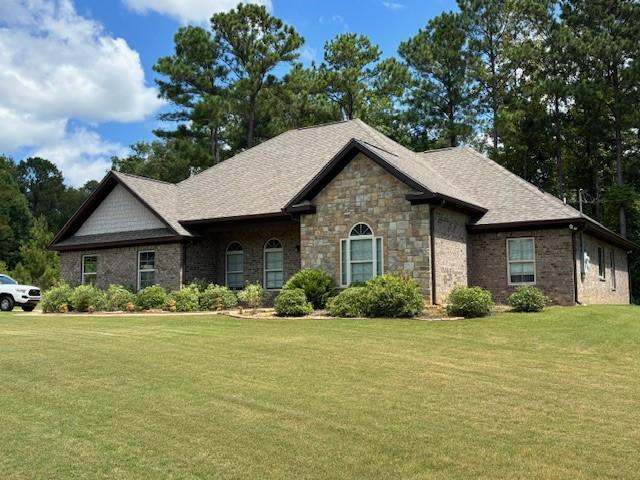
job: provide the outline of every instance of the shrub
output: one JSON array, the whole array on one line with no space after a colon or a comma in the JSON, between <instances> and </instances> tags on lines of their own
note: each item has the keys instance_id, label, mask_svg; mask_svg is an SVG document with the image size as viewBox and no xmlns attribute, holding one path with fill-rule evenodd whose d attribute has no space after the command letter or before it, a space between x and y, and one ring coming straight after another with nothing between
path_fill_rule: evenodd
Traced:
<instances>
[{"instance_id":1,"label":"shrub","mask_svg":"<svg viewBox=\"0 0 640 480\"><path fill-rule=\"evenodd\" d=\"M454 287L448 295L446 310L448 315L461 316L469 318L485 316L490 313L493 304L492 297L490 292L480 287Z\"/></svg>"},{"instance_id":2,"label":"shrub","mask_svg":"<svg viewBox=\"0 0 640 480\"><path fill-rule=\"evenodd\" d=\"M179 290L173 291L168 295L165 306L172 311L171 306L175 307L175 311L184 312L194 311L198 310L199 305L198 302L199 292L197 286L192 284L187 286L186 286Z\"/></svg>"},{"instance_id":3,"label":"shrub","mask_svg":"<svg viewBox=\"0 0 640 480\"><path fill-rule=\"evenodd\" d=\"M65 306L67 311L71 302L71 296L73 289L66 283L63 282L53 287L43 293L40 304L44 312L48 313L55 312L59 312L61 306Z\"/></svg>"},{"instance_id":4,"label":"shrub","mask_svg":"<svg viewBox=\"0 0 640 480\"><path fill-rule=\"evenodd\" d=\"M253 284L248 284L243 290L239 292L237 296L239 301L246 306L255 309L259 308L263 304L265 297L265 291L259 283Z\"/></svg>"},{"instance_id":5,"label":"shrub","mask_svg":"<svg viewBox=\"0 0 640 480\"><path fill-rule=\"evenodd\" d=\"M328 311L331 316L336 317L350 318L363 317L367 316L368 291L366 287L362 286L356 286L347 288L328 301L327 306Z\"/></svg>"},{"instance_id":6,"label":"shrub","mask_svg":"<svg viewBox=\"0 0 640 480\"><path fill-rule=\"evenodd\" d=\"M136 296L136 305L139 310L161 309L165 306L167 294L165 290L158 285L154 285L145 288L139 291Z\"/></svg>"},{"instance_id":7,"label":"shrub","mask_svg":"<svg viewBox=\"0 0 640 480\"><path fill-rule=\"evenodd\" d=\"M80 312L103 310L106 305L106 300L105 293L93 285L81 285L72 290L70 300L71 306L73 310Z\"/></svg>"},{"instance_id":8,"label":"shrub","mask_svg":"<svg viewBox=\"0 0 640 480\"><path fill-rule=\"evenodd\" d=\"M367 316L374 317L387 317L391 318L402 317L413 317L419 314L424 309L424 298L417 283L414 279L404 275L390 274L386 274L381 276L375 277L366 283L365 288L367 292L365 309Z\"/></svg>"},{"instance_id":9,"label":"shrub","mask_svg":"<svg viewBox=\"0 0 640 480\"><path fill-rule=\"evenodd\" d=\"M135 301L135 295L128 289L121 285L111 284L106 292L106 310L111 311L126 311L128 304Z\"/></svg>"},{"instance_id":10,"label":"shrub","mask_svg":"<svg viewBox=\"0 0 640 480\"><path fill-rule=\"evenodd\" d=\"M300 289L285 289L277 297L274 304L275 310L278 316L304 316L313 312L313 306L307 299L304 290Z\"/></svg>"},{"instance_id":11,"label":"shrub","mask_svg":"<svg viewBox=\"0 0 640 480\"><path fill-rule=\"evenodd\" d=\"M203 310L219 310L233 308L237 305L238 301L236 296L230 289L225 286L210 284L200 293L199 300L200 308Z\"/></svg>"},{"instance_id":12,"label":"shrub","mask_svg":"<svg viewBox=\"0 0 640 480\"><path fill-rule=\"evenodd\" d=\"M549 298L544 295L544 293L537 288L531 285L525 285L517 288L515 292L509 296L508 301L513 310L517 312L537 312L542 311L549 302Z\"/></svg>"},{"instance_id":13,"label":"shrub","mask_svg":"<svg viewBox=\"0 0 640 480\"><path fill-rule=\"evenodd\" d=\"M291 289L302 289L305 293L307 299L312 304L314 308L319 309L325 308L327 301L336 294L336 286L333 278L323 271L315 269L306 269L298 272L291 277L286 283L283 288L284 290Z\"/></svg>"},{"instance_id":14,"label":"shrub","mask_svg":"<svg viewBox=\"0 0 640 480\"><path fill-rule=\"evenodd\" d=\"M209 284L206 280L199 278L194 278L188 285L189 287L193 287L197 289L200 292L204 291L207 288Z\"/></svg>"}]
</instances>

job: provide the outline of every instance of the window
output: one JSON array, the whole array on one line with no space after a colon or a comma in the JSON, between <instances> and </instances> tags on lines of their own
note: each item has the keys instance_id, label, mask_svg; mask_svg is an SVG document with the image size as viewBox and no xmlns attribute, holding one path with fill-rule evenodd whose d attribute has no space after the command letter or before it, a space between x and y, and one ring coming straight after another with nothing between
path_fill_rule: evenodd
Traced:
<instances>
[{"instance_id":1,"label":"window","mask_svg":"<svg viewBox=\"0 0 640 480\"><path fill-rule=\"evenodd\" d=\"M283 248L281 242L276 239L271 239L264 245L264 285L266 289L280 289L283 284Z\"/></svg>"},{"instance_id":2,"label":"window","mask_svg":"<svg viewBox=\"0 0 640 480\"><path fill-rule=\"evenodd\" d=\"M347 286L353 283L365 282L370 279L383 273L383 243L381 237L375 237L372 230L367 224L359 223L352 228L349 237L340 241L341 267L341 286Z\"/></svg>"},{"instance_id":3,"label":"window","mask_svg":"<svg viewBox=\"0 0 640 480\"><path fill-rule=\"evenodd\" d=\"M140 290L155 284L155 251L142 251L138 253L138 290Z\"/></svg>"},{"instance_id":4,"label":"window","mask_svg":"<svg viewBox=\"0 0 640 480\"><path fill-rule=\"evenodd\" d=\"M229 289L242 289L244 286L244 260L243 249L240 243L236 242L233 242L228 245L226 252L226 284Z\"/></svg>"},{"instance_id":5,"label":"window","mask_svg":"<svg viewBox=\"0 0 640 480\"><path fill-rule=\"evenodd\" d=\"M605 254L604 249L603 247L598 247L598 275L601 280L604 280L606 277Z\"/></svg>"},{"instance_id":6,"label":"window","mask_svg":"<svg viewBox=\"0 0 640 480\"><path fill-rule=\"evenodd\" d=\"M613 290L616 290L617 287L616 274L615 253L616 252L612 249L610 252L610 265L611 269L612 287Z\"/></svg>"},{"instance_id":7,"label":"window","mask_svg":"<svg viewBox=\"0 0 640 480\"><path fill-rule=\"evenodd\" d=\"M507 240L508 277L508 284L531 284L535 283L535 246L533 238L513 238Z\"/></svg>"},{"instance_id":8,"label":"window","mask_svg":"<svg viewBox=\"0 0 640 480\"><path fill-rule=\"evenodd\" d=\"M9 285L14 285L18 283L12 278L7 275L0 275L0 284Z\"/></svg>"},{"instance_id":9,"label":"window","mask_svg":"<svg viewBox=\"0 0 640 480\"><path fill-rule=\"evenodd\" d=\"M96 285L97 279L97 255L84 255L82 258L82 285Z\"/></svg>"}]
</instances>

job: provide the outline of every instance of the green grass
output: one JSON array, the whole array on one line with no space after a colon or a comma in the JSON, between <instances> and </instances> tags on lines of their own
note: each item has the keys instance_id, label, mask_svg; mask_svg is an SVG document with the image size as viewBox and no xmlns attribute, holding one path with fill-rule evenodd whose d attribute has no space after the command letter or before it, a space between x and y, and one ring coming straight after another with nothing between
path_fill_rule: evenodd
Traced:
<instances>
[{"instance_id":1,"label":"green grass","mask_svg":"<svg viewBox=\"0 0 640 480\"><path fill-rule=\"evenodd\" d=\"M432 478L637 478L640 465L640 311L638 307L553 308L542 314L504 314L472 321L438 322L392 320L240 320L221 317L185 316L75 317L0 315L0 478Z\"/></svg>"}]
</instances>

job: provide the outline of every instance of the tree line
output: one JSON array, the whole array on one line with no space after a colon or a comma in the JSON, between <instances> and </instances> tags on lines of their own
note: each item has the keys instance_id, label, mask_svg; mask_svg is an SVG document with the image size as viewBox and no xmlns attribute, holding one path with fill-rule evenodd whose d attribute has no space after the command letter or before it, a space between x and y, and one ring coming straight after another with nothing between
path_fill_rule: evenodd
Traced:
<instances>
[{"instance_id":1,"label":"tree line","mask_svg":"<svg viewBox=\"0 0 640 480\"><path fill-rule=\"evenodd\" d=\"M301 34L261 6L240 4L228 12L213 14L209 27L184 26L175 33L173 54L158 59L154 66L159 94L171 106L160 115L163 127L154 131L155 141L132 144L130 156L112 158L113 169L173 182L180 181L243 150L287 130L342 119L360 118L404 145L419 150L467 144L488 154L502 165L541 188L577 206L581 198L584 212L633 240L640 241L640 63L640 4L632 0L458 0L458 11L439 14L398 46L397 55L384 58L379 46L366 36L353 33L341 34L325 43L321 60L304 66L299 60L304 41ZM632 266L634 287L640 289L640 262L635 259Z\"/></svg>"}]
</instances>

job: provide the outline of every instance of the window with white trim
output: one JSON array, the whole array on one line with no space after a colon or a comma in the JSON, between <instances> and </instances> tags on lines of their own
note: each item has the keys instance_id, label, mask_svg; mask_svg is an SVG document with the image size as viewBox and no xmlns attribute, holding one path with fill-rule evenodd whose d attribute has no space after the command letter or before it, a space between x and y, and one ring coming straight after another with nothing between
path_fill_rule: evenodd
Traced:
<instances>
[{"instance_id":1,"label":"window with white trim","mask_svg":"<svg viewBox=\"0 0 640 480\"><path fill-rule=\"evenodd\" d=\"M231 242L228 246L226 252L226 286L231 289L242 289L244 286L244 254L242 245L238 242Z\"/></svg>"},{"instance_id":2,"label":"window with white trim","mask_svg":"<svg viewBox=\"0 0 640 480\"><path fill-rule=\"evenodd\" d=\"M383 274L383 244L382 237L375 237L373 231L370 226L364 223L358 223L350 231L349 237L340 241L341 286L347 286L353 283L365 282L374 277Z\"/></svg>"},{"instance_id":3,"label":"window with white trim","mask_svg":"<svg viewBox=\"0 0 640 480\"><path fill-rule=\"evenodd\" d=\"M97 255L84 255L82 258L82 285L96 285L97 281Z\"/></svg>"},{"instance_id":4,"label":"window with white trim","mask_svg":"<svg viewBox=\"0 0 640 480\"><path fill-rule=\"evenodd\" d=\"M534 284L536 280L535 251L535 245L534 238L509 238L507 244L508 284Z\"/></svg>"},{"instance_id":5,"label":"window with white trim","mask_svg":"<svg viewBox=\"0 0 640 480\"><path fill-rule=\"evenodd\" d=\"M273 290L280 289L283 284L283 248L281 242L277 239L271 239L265 243L263 255L264 267L264 287L269 290Z\"/></svg>"},{"instance_id":6,"label":"window with white trim","mask_svg":"<svg viewBox=\"0 0 640 480\"><path fill-rule=\"evenodd\" d=\"M155 285L155 274L156 270L155 265L155 251L138 251L138 291L149 286Z\"/></svg>"}]
</instances>

